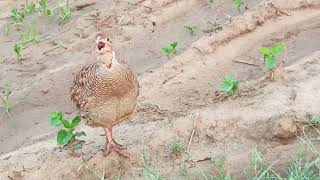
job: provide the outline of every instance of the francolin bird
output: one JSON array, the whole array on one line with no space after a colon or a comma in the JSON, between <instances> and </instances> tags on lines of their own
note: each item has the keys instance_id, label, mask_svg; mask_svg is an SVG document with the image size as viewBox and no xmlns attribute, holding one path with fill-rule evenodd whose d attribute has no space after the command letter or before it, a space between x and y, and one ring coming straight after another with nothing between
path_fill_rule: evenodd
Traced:
<instances>
[{"instance_id":1,"label":"francolin bird","mask_svg":"<svg viewBox=\"0 0 320 180\"><path fill-rule=\"evenodd\" d=\"M114 50L113 52L112 42L108 35L98 35L96 40L97 62L84 68L76 74L71 89L71 99L76 105L82 116L83 114L87 125L94 127L100 127L104 128L106 137L106 145L104 150L104 154L107 155L113 150L122 155L128 158L129 154L125 148L114 140L112 136L112 128L117 124L127 119L133 113L136 106L139 92L139 85L137 79L130 66L125 61L117 59Z\"/></svg>"}]
</instances>

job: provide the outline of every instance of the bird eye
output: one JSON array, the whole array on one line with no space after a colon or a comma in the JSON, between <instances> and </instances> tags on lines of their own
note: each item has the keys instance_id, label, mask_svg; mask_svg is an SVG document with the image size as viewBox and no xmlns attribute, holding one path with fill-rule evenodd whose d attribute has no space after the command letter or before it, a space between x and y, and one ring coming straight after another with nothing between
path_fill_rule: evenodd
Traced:
<instances>
[{"instance_id":1,"label":"bird eye","mask_svg":"<svg viewBox=\"0 0 320 180\"><path fill-rule=\"evenodd\" d=\"M108 39L107 37L107 41L110 41L109 37Z\"/></svg>"}]
</instances>

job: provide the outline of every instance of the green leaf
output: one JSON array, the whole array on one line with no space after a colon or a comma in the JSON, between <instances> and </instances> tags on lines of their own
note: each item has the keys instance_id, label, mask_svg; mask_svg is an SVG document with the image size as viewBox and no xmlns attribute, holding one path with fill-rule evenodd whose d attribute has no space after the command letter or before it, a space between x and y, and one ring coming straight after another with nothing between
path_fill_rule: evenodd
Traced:
<instances>
[{"instance_id":1,"label":"green leaf","mask_svg":"<svg viewBox=\"0 0 320 180\"><path fill-rule=\"evenodd\" d=\"M166 46L165 48L162 48L163 53L167 56L169 55L169 50Z\"/></svg>"},{"instance_id":2,"label":"green leaf","mask_svg":"<svg viewBox=\"0 0 320 180\"><path fill-rule=\"evenodd\" d=\"M260 52L265 55L271 55L271 52L269 48L263 47L261 49L260 47Z\"/></svg>"},{"instance_id":3,"label":"green leaf","mask_svg":"<svg viewBox=\"0 0 320 180\"><path fill-rule=\"evenodd\" d=\"M79 124L81 120L79 116L77 116L72 120L71 124L71 127L74 128L77 126L79 125L77 124Z\"/></svg>"},{"instance_id":4,"label":"green leaf","mask_svg":"<svg viewBox=\"0 0 320 180\"><path fill-rule=\"evenodd\" d=\"M177 42L173 42L175 43L171 43L170 46L172 49L176 49L176 48L178 44Z\"/></svg>"},{"instance_id":5,"label":"green leaf","mask_svg":"<svg viewBox=\"0 0 320 180\"><path fill-rule=\"evenodd\" d=\"M276 61L275 57L273 56L265 56L264 60L266 67L270 70L274 70L275 69L277 64Z\"/></svg>"},{"instance_id":6,"label":"green leaf","mask_svg":"<svg viewBox=\"0 0 320 180\"><path fill-rule=\"evenodd\" d=\"M73 136L73 134L69 131L67 131L63 129L59 130L59 131L57 135L57 141L59 145L63 145L67 144L72 140Z\"/></svg>"},{"instance_id":7,"label":"green leaf","mask_svg":"<svg viewBox=\"0 0 320 180\"><path fill-rule=\"evenodd\" d=\"M66 129L72 129L72 127L68 120L63 117L61 117L60 120L63 125Z\"/></svg>"},{"instance_id":8,"label":"green leaf","mask_svg":"<svg viewBox=\"0 0 320 180\"><path fill-rule=\"evenodd\" d=\"M86 133L83 131L79 132L76 132L75 135L77 137L86 136Z\"/></svg>"},{"instance_id":9,"label":"green leaf","mask_svg":"<svg viewBox=\"0 0 320 180\"><path fill-rule=\"evenodd\" d=\"M52 14L51 10L47 9L46 8L46 12L45 10L47 16L51 16Z\"/></svg>"},{"instance_id":10,"label":"green leaf","mask_svg":"<svg viewBox=\"0 0 320 180\"><path fill-rule=\"evenodd\" d=\"M281 51L286 47L282 44L277 44L275 45L271 48L271 50L272 54L276 56L277 55L280 53L281 53Z\"/></svg>"},{"instance_id":11,"label":"green leaf","mask_svg":"<svg viewBox=\"0 0 320 180\"><path fill-rule=\"evenodd\" d=\"M63 113L59 112L55 111L56 112L52 112L50 113L51 119L51 125L56 126L57 126L61 124L60 118L62 114Z\"/></svg>"},{"instance_id":12,"label":"green leaf","mask_svg":"<svg viewBox=\"0 0 320 180\"><path fill-rule=\"evenodd\" d=\"M232 90L233 86L233 84L227 81L223 81L220 87L220 90L223 91L227 92L228 91Z\"/></svg>"},{"instance_id":13,"label":"green leaf","mask_svg":"<svg viewBox=\"0 0 320 180\"><path fill-rule=\"evenodd\" d=\"M234 80L234 78L230 75L226 75L224 78L224 79L220 86L220 91L221 91L230 96L231 95L233 95L238 88L239 84L239 81Z\"/></svg>"}]
</instances>

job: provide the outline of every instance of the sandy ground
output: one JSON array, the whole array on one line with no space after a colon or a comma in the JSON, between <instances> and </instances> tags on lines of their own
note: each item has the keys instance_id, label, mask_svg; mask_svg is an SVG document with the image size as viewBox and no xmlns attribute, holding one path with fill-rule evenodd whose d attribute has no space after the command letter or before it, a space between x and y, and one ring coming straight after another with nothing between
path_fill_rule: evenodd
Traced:
<instances>
[{"instance_id":1,"label":"sandy ground","mask_svg":"<svg viewBox=\"0 0 320 180\"><path fill-rule=\"evenodd\" d=\"M243 170L249 165L249 154L254 148L258 149L269 162L276 162L274 166L283 171L286 164L295 153L298 146L297 135L299 135L306 113L319 113L320 101L314 98L320 96L320 10L320 2L315 0L246 1L247 10L239 14L230 4L220 0L210 7L206 1L190 0L173 1L165 0L160 1L144 0L135 5L112 0L108 1L96 1L95 5L76 11L69 21L58 26L58 20L41 17L30 17L29 21L35 23L45 40L29 46L24 51L22 63L17 63L11 56L11 47L18 38L13 31L8 37L0 36L0 55L7 58L0 65L0 86L9 83L14 89L12 96L16 103L19 97L24 97L12 110L10 116L2 115L0 130L0 178L31 179L96 179L84 168L78 169L82 162L80 157L71 157L64 151L60 151L55 142L55 129L49 126L49 111L60 110L75 114L75 110L69 99L69 86L74 74L81 66L94 62L95 58L92 46L96 32L107 32L112 35L118 56L125 58L139 75L141 90L137 112L133 119L115 127L115 137L129 148L132 157L126 160L114 153L105 158L99 150L103 147L104 141L102 130L81 126L88 134L84 139L88 144L83 148L84 158L90 157L87 165L93 169L104 173L108 179L120 175L122 179L141 179L141 159L140 152L143 147L149 148L150 160L166 177L179 177L179 164L185 159L171 160L167 145L175 138L187 144L195 121L197 121L196 133L190 148L191 159L195 161L218 155L226 155L228 173L244 179ZM263 46L269 46L281 42L287 46L286 50L280 58L283 63L285 79L272 82L263 80L268 74L264 67L261 55L257 49ZM225 74L231 74L241 81L239 92L233 97L217 101L216 92ZM193 36L182 30L185 24L196 24L204 30L208 29L207 21L212 21L216 16L223 24L223 30L217 33L197 32ZM160 49L169 41L179 41L178 55L170 59L162 55ZM209 165L206 160L195 164L191 170L196 180L198 170ZM17 2L0 2L1 9L9 8ZM9 11L1 10L0 17L6 17ZM234 60L248 62L256 65L240 64ZM73 7L85 1L71 2Z\"/></svg>"}]
</instances>

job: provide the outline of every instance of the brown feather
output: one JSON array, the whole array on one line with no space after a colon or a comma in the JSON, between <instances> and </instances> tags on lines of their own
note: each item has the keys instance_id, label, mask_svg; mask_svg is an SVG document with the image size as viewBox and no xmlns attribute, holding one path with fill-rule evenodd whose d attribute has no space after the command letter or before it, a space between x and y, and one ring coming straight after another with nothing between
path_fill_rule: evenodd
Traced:
<instances>
[{"instance_id":1,"label":"brown feather","mask_svg":"<svg viewBox=\"0 0 320 180\"><path fill-rule=\"evenodd\" d=\"M84 113L88 115L87 119L87 124L93 126L111 127L122 121L133 112L136 105L139 92L139 85L135 75L128 64L124 61L116 62L118 61L113 61L110 69L99 62L83 68L75 76L71 90L71 99L76 105L80 109L81 113Z\"/></svg>"}]
</instances>

